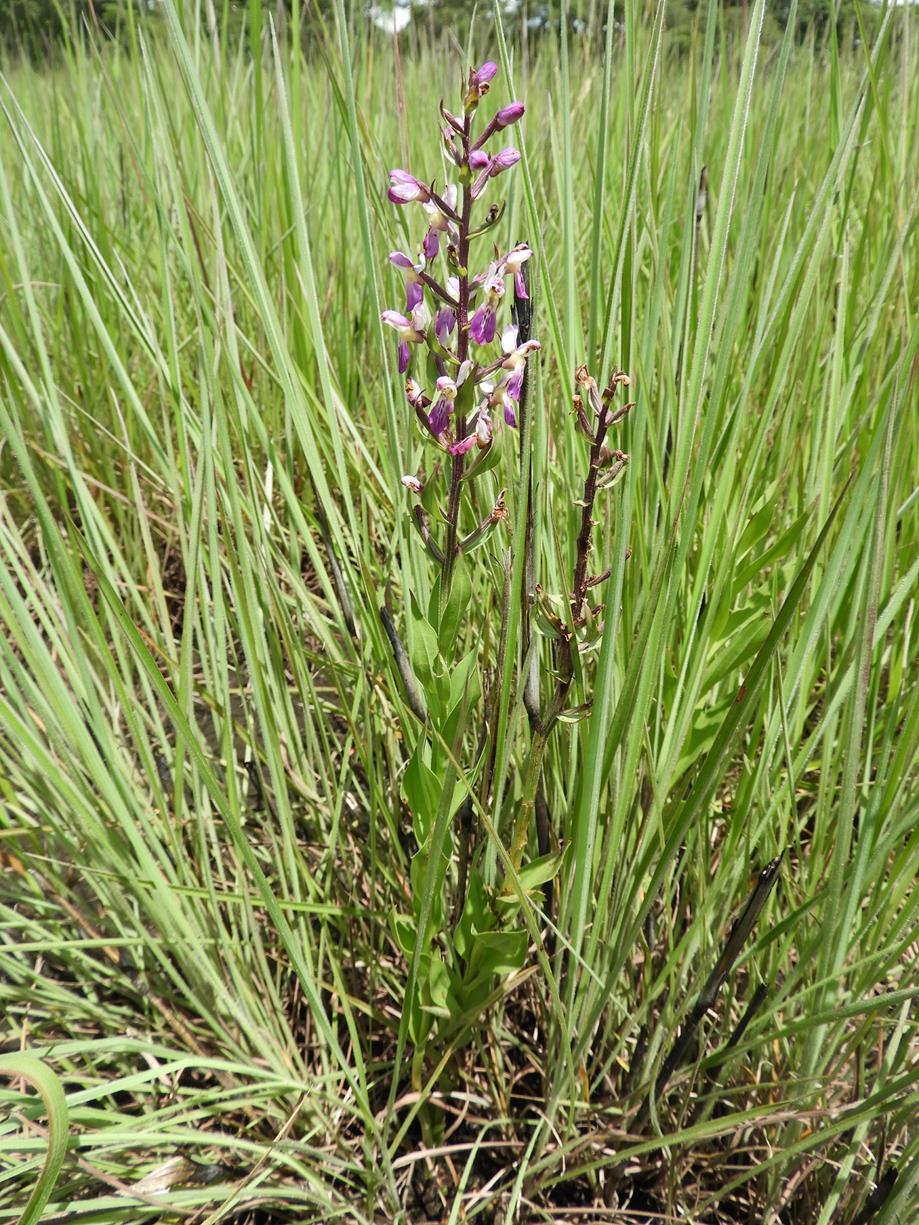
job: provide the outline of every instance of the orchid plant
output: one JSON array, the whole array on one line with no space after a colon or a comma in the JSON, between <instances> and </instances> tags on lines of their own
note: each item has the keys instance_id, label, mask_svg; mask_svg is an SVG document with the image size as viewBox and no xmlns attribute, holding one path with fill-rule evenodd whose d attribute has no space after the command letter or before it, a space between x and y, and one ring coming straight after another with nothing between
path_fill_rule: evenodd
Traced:
<instances>
[{"instance_id":1,"label":"orchid plant","mask_svg":"<svg viewBox=\"0 0 919 1225\"><path fill-rule=\"evenodd\" d=\"M522 968L530 938L518 915L522 894L546 901L562 858L539 823L543 753L554 728L565 716L579 653L597 642L599 621L589 593L608 575L587 573L597 491L616 482L629 457L606 446L606 431L630 409L611 404L628 377L615 372L602 394L584 366L577 373L575 427L590 443L572 590L566 596L548 597L532 580L531 532L526 532L527 568L523 639L529 642L531 628L551 641L550 695L543 708L539 700L538 649L527 651L531 673L524 698L532 734L520 785L509 797L516 810L502 858L508 868L503 884L488 877L474 855L473 813L489 811L497 750L496 690L507 637L509 554L507 558L497 659L486 669L480 641L463 655L463 626L474 588L464 558L509 516L502 491L478 523L461 524L465 490L495 465L501 433L520 428L525 410L528 361L541 347L529 334L532 319L527 265L534 253L524 241L503 252L496 247L483 270L472 272L472 243L496 227L504 207L493 200L480 220L475 215L491 186L521 159L515 146L489 147L524 115L524 103L512 100L476 130L479 108L498 71L491 60L467 75L461 117L440 106L442 141L458 182L426 183L402 168L390 171L389 200L398 207L420 205L426 223L416 254L393 250L388 260L404 281L405 310L386 310L381 319L397 333L397 354L408 403L429 446L441 455L429 482L410 472L401 481L414 499L414 524L439 571L425 609L413 594L407 604L412 631L406 652L388 610L382 616L410 707L423 725L402 778L402 789L417 846L410 872L411 913L395 916L395 937L411 961L405 1029L414 1046L413 1080L419 1088L430 1037L460 1045L471 1021L493 996L496 978ZM523 864L535 812L538 856ZM460 774L456 766L475 744L474 763ZM446 893L453 887L452 922L447 919ZM494 813L490 829L501 834L501 813Z\"/></svg>"}]
</instances>

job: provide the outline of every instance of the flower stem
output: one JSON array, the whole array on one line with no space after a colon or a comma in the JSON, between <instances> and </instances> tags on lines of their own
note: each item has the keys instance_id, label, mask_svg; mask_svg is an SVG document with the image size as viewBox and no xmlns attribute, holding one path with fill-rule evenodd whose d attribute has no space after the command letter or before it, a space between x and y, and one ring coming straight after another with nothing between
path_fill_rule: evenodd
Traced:
<instances>
[{"instance_id":1,"label":"flower stem","mask_svg":"<svg viewBox=\"0 0 919 1225\"><path fill-rule=\"evenodd\" d=\"M457 357L461 366L468 356L469 337L468 326L469 296L469 276L468 271L470 224L473 197L470 185L467 181L463 187L462 208L458 223L458 256ZM464 455L455 455L453 459L447 515L447 536L442 569L441 596L445 599L449 591L453 565L458 549L458 539L461 486L465 463ZM471 123L468 114L464 120L462 139L464 166L468 166ZM465 438L465 416L458 413L456 424L457 442Z\"/></svg>"}]
</instances>

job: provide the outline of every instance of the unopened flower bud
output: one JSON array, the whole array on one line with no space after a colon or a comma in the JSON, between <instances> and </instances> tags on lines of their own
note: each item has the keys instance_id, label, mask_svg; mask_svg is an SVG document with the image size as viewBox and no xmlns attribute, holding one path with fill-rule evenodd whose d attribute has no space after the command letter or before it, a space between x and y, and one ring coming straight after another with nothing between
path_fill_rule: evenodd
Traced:
<instances>
[{"instance_id":1,"label":"unopened flower bud","mask_svg":"<svg viewBox=\"0 0 919 1225\"><path fill-rule=\"evenodd\" d=\"M471 74L470 81L471 86L479 89L483 86L488 86L498 72L498 65L492 61L486 61L475 71Z\"/></svg>"},{"instance_id":2,"label":"unopened flower bud","mask_svg":"<svg viewBox=\"0 0 919 1225\"><path fill-rule=\"evenodd\" d=\"M523 102L515 101L500 109L496 114L494 122L497 129L501 130L519 121L525 111L525 107Z\"/></svg>"},{"instance_id":3,"label":"unopened flower bud","mask_svg":"<svg viewBox=\"0 0 919 1225\"><path fill-rule=\"evenodd\" d=\"M521 154L516 148L508 147L503 150L492 159L489 173L492 178L510 168L520 161Z\"/></svg>"}]
</instances>

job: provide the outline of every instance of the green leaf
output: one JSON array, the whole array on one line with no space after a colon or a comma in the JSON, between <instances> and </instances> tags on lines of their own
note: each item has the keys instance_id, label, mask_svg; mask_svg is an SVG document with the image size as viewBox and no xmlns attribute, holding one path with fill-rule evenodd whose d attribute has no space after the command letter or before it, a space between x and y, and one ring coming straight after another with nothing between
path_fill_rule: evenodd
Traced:
<instances>
[{"instance_id":1,"label":"green leaf","mask_svg":"<svg viewBox=\"0 0 919 1225\"><path fill-rule=\"evenodd\" d=\"M434 667L439 654L437 636L432 626L421 612L416 599L413 594L411 598L412 624L412 635L410 656L413 670L421 684L429 691L432 687L434 679Z\"/></svg>"},{"instance_id":2,"label":"green leaf","mask_svg":"<svg viewBox=\"0 0 919 1225\"><path fill-rule=\"evenodd\" d=\"M751 517L743 531L735 551L735 558L740 561L752 548L767 536L776 508L776 501L774 495L767 499L764 505Z\"/></svg>"},{"instance_id":3,"label":"green leaf","mask_svg":"<svg viewBox=\"0 0 919 1225\"><path fill-rule=\"evenodd\" d=\"M520 883L526 892L538 889L556 876L560 869L565 856L565 852L557 852L542 856L529 862L519 872Z\"/></svg>"},{"instance_id":4,"label":"green leaf","mask_svg":"<svg viewBox=\"0 0 919 1225\"><path fill-rule=\"evenodd\" d=\"M809 513L805 512L769 547L737 572L734 578L734 591L741 590L763 570L777 561L787 556L800 538L809 520Z\"/></svg>"},{"instance_id":5,"label":"green leaf","mask_svg":"<svg viewBox=\"0 0 919 1225\"><path fill-rule=\"evenodd\" d=\"M419 740L403 778L403 792L412 816L414 834L419 847L426 844L437 809L442 789L441 782L422 758L424 743Z\"/></svg>"},{"instance_id":6,"label":"green leaf","mask_svg":"<svg viewBox=\"0 0 919 1225\"><path fill-rule=\"evenodd\" d=\"M472 585L467 564L462 555L458 555L454 564L449 591L440 616L438 630L438 642L441 651L448 660L455 653L460 631L472 597Z\"/></svg>"},{"instance_id":7,"label":"green leaf","mask_svg":"<svg viewBox=\"0 0 919 1225\"><path fill-rule=\"evenodd\" d=\"M62 1085L56 1074L43 1062L28 1053L18 1052L0 1056L0 1077L23 1078L32 1084L42 1099L48 1116L48 1148L39 1176L19 1219L18 1225L35 1225L40 1219L58 1178L66 1152L69 1122L67 1105Z\"/></svg>"},{"instance_id":8,"label":"green leaf","mask_svg":"<svg viewBox=\"0 0 919 1225\"><path fill-rule=\"evenodd\" d=\"M395 938L400 949L407 956L411 956L415 948L417 931L413 917L402 914L394 914L393 919L393 925Z\"/></svg>"},{"instance_id":9,"label":"green leaf","mask_svg":"<svg viewBox=\"0 0 919 1225\"><path fill-rule=\"evenodd\" d=\"M469 875L466 897L460 921L454 932L454 947L461 957L469 962L477 935L490 929L495 923L494 912L490 906L481 873L477 868L473 868Z\"/></svg>"},{"instance_id":10,"label":"green leaf","mask_svg":"<svg viewBox=\"0 0 919 1225\"><path fill-rule=\"evenodd\" d=\"M522 967L525 961L528 944L528 935L525 929L514 929L507 931L489 931L477 934L474 943L472 965L474 976L471 981L476 982L494 975L514 972Z\"/></svg>"}]
</instances>

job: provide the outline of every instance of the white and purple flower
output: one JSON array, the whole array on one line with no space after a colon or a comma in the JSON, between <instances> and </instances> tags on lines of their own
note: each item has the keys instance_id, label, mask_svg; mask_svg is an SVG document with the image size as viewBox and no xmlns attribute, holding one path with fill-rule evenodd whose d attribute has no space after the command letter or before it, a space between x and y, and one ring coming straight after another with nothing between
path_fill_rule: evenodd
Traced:
<instances>
[{"instance_id":1,"label":"white and purple flower","mask_svg":"<svg viewBox=\"0 0 919 1225\"><path fill-rule=\"evenodd\" d=\"M518 327L512 324L504 328L501 341L502 349L506 356L500 367L508 373L504 381L508 395L517 402L520 397L527 360L529 353L540 350L541 346L537 340L528 340L521 345L517 345Z\"/></svg>"},{"instance_id":2,"label":"white and purple flower","mask_svg":"<svg viewBox=\"0 0 919 1225\"><path fill-rule=\"evenodd\" d=\"M454 307L445 304L440 307L434 319L434 332L440 344L446 348L450 338L456 326L456 311ZM457 277L449 277L446 283L447 292L454 302L458 302L459 292L459 281Z\"/></svg>"},{"instance_id":3,"label":"white and purple flower","mask_svg":"<svg viewBox=\"0 0 919 1225\"><path fill-rule=\"evenodd\" d=\"M455 228L451 222L450 215L443 212L438 203L431 199L422 203L423 207L429 218L429 227L424 239L423 248L425 258L429 262L435 259L439 251L441 233L445 233L455 240ZM451 214L455 214L458 193L456 184L446 184L441 200L449 209Z\"/></svg>"},{"instance_id":4,"label":"white and purple flower","mask_svg":"<svg viewBox=\"0 0 919 1225\"><path fill-rule=\"evenodd\" d=\"M425 338L425 329L429 322L428 313L422 301L412 311L410 317L393 310L384 311L381 315L382 322L395 329L399 338L398 354L400 374L404 374L408 367L410 358L410 345L423 342Z\"/></svg>"},{"instance_id":5,"label":"white and purple flower","mask_svg":"<svg viewBox=\"0 0 919 1225\"><path fill-rule=\"evenodd\" d=\"M506 256L503 262L503 268L506 273L513 273L515 278L515 292L518 299L527 299L528 295L522 271L522 265L531 258L533 253L526 243L520 243Z\"/></svg>"},{"instance_id":6,"label":"white and purple flower","mask_svg":"<svg viewBox=\"0 0 919 1225\"><path fill-rule=\"evenodd\" d=\"M469 326L469 335L474 342L480 345L488 344L493 340L496 332L497 306L505 292L504 278L502 273L492 265L484 281L483 288L484 300L472 316Z\"/></svg>"},{"instance_id":7,"label":"white and purple flower","mask_svg":"<svg viewBox=\"0 0 919 1225\"><path fill-rule=\"evenodd\" d=\"M502 410L505 423L512 428L517 428L517 401L509 392L509 381L505 380L497 385L489 400L489 405L494 408Z\"/></svg>"},{"instance_id":8,"label":"white and purple flower","mask_svg":"<svg viewBox=\"0 0 919 1225\"><path fill-rule=\"evenodd\" d=\"M421 280L418 274L424 270L424 259L415 265L405 253L398 251L389 253L389 261L402 272L406 290L406 310L411 312L423 301L423 289Z\"/></svg>"},{"instance_id":9,"label":"white and purple flower","mask_svg":"<svg viewBox=\"0 0 919 1225\"><path fill-rule=\"evenodd\" d=\"M424 202L428 201L431 195L430 189L406 171L401 169L392 169L390 173L390 187L388 191L388 198L393 203L399 205L417 201Z\"/></svg>"},{"instance_id":10,"label":"white and purple flower","mask_svg":"<svg viewBox=\"0 0 919 1225\"><path fill-rule=\"evenodd\" d=\"M437 395L430 411L428 423L431 432L437 439L446 431L450 415L453 413L458 390L457 383L448 376L442 376L437 379L435 384Z\"/></svg>"}]
</instances>

